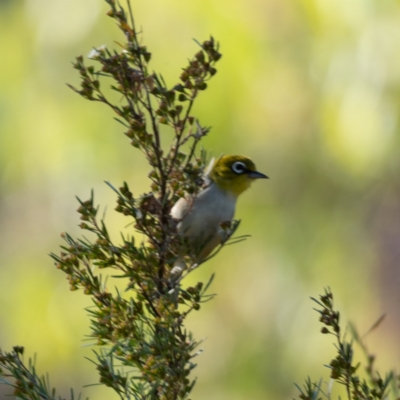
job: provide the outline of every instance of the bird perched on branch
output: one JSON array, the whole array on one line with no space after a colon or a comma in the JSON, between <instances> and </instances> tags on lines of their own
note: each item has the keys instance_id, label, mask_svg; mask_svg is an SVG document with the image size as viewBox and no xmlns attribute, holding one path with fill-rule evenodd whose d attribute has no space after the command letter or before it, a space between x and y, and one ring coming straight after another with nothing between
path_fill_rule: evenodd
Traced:
<instances>
[{"instance_id":1,"label":"bird perched on branch","mask_svg":"<svg viewBox=\"0 0 400 400\"><path fill-rule=\"evenodd\" d=\"M191 248L194 264L198 264L205 260L218 245L223 244L229 235L223 225L232 221L235 211L236 203L238 196L250 187L251 183L256 179L269 178L262 173L257 171L254 162L246 157L238 155L221 156L217 161L212 160L205 174L205 184L203 189L194 196L180 198L171 210L171 216L178 222L177 227L178 233L187 238ZM186 265L182 258L178 258L175 262L170 274L170 282L175 283L179 280Z\"/></svg>"}]
</instances>

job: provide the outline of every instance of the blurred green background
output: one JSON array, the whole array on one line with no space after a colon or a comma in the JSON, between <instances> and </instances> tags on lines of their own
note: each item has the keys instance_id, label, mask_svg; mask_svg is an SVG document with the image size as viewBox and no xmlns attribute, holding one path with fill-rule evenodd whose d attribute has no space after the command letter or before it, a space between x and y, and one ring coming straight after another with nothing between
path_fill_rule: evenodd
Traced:
<instances>
[{"instance_id":1,"label":"blurred green background","mask_svg":"<svg viewBox=\"0 0 400 400\"><path fill-rule=\"evenodd\" d=\"M195 107L195 114L213 129L203 144L214 155L238 153L250 156L271 179L258 183L240 199L236 217L243 220L239 233L253 235L248 241L227 248L193 275L195 282L217 271L212 290L219 294L189 321L196 338L205 338L204 352L198 359L197 382L192 399L228 400L289 399L297 395L293 382L301 383L306 376L328 379L328 370L322 366L335 354L331 337L319 334L321 327L309 297L321 294L325 286L331 286L344 321L352 320L364 333L382 313L389 313L383 325L366 339L368 347L378 354L378 366L382 371L399 366L400 342L400 187L399 126L400 74L400 3L393 0L229 0L134 0L133 6L138 26L142 28L145 43L153 54L153 65L171 85L176 83L181 69L198 48L192 39L205 40L211 33L221 44L222 57L217 74ZM92 363L83 358L92 352L82 339L89 331L84 307L90 303L80 292L70 293L64 274L55 269L47 253L58 251L61 231L79 236L76 195L86 200L93 187L98 204L108 205L107 220L116 232L129 226L113 212L114 197L105 180L117 186L126 179L136 195L148 190L147 168L141 155L131 147L110 112L99 104L86 101L68 89L65 83L78 84L79 78L71 63L76 55L87 55L93 46L112 45L121 38L102 0L0 0L0 346L7 351L14 345L25 345L26 357L38 354L38 370L50 373L51 381L66 396L70 386L81 392L83 384L98 382ZM102 400L117 398L110 390L95 386L83 389L85 395Z\"/></svg>"}]
</instances>

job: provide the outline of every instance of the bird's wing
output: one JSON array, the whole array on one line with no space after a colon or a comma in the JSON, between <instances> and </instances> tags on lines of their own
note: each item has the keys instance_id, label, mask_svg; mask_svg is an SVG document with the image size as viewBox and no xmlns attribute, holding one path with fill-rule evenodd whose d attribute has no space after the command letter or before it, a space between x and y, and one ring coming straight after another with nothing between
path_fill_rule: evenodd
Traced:
<instances>
[{"instance_id":1,"label":"bird's wing","mask_svg":"<svg viewBox=\"0 0 400 400\"><path fill-rule=\"evenodd\" d=\"M172 208L171 211L171 216L175 219L179 221L183 219L188 213L191 207L193 202L191 198L187 198L181 197L175 204Z\"/></svg>"},{"instance_id":2,"label":"bird's wing","mask_svg":"<svg viewBox=\"0 0 400 400\"><path fill-rule=\"evenodd\" d=\"M212 171L213 168L215 163L215 158L214 156L208 164L207 167L204 171L204 176L209 176L211 171Z\"/></svg>"},{"instance_id":3,"label":"bird's wing","mask_svg":"<svg viewBox=\"0 0 400 400\"><path fill-rule=\"evenodd\" d=\"M210 161L208 165L204 171L204 178L209 177L210 174L212 170L215 163L215 157L213 157Z\"/></svg>"},{"instance_id":4,"label":"bird's wing","mask_svg":"<svg viewBox=\"0 0 400 400\"><path fill-rule=\"evenodd\" d=\"M203 189L204 188L208 187L211 183L212 181L210 177L210 174L214 166L215 162L215 157L213 157L210 161L208 165L205 169L202 177L204 181L203 185Z\"/></svg>"}]
</instances>

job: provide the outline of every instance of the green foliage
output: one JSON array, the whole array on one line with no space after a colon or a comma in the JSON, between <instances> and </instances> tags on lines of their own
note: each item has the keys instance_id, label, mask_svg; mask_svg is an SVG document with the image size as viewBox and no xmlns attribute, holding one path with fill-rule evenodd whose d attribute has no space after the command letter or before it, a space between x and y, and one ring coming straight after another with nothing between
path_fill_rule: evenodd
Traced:
<instances>
[{"instance_id":1,"label":"green foliage","mask_svg":"<svg viewBox=\"0 0 400 400\"><path fill-rule=\"evenodd\" d=\"M93 298L94 308L90 309L92 334L100 346L109 345L108 350L97 353L97 365L101 382L115 390L121 397L177 399L187 397L195 382L188 374L196 365L192 362L198 343L184 327L184 322L189 313L200 308L200 303L209 299L201 282L191 288L170 288L169 273L176 258L189 253L187 244L176 234L176 222L170 216L170 209L177 199L185 193L196 193L201 185L205 157L197 157L195 150L202 137L207 134L208 128L202 127L191 114L193 104L200 91L206 89L206 81L216 73L215 63L221 56L213 38L203 43L200 50L181 73L180 82L170 89L159 74L149 71L150 52L140 43L130 8L128 13L114 1L106 0L110 7L108 15L116 21L126 40L118 52L103 48L95 49L90 55L98 67L85 65L82 57L78 57L74 65L81 75L81 89L73 89L87 99L104 103L117 114L117 119L126 129L125 135L130 139L132 146L142 151L150 166L151 192L135 199L126 182L118 190L109 184L117 195L116 211L133 220L135 229L147 239L136 245L133 236L122 236L122 245L115 244L111 239L104 221L98 221L93 196L87 201L80 201L81 228L95 234L98 238L94 243L89 240L75 240L67 234L63 235L67 243L60 256L52 255L59 269L66 273L72 290L80 288ZM125 290L133 294L126 300L119 292L111 295L101 277L92 272L94 267L114 269L126 283ZM118 106L113 104L102 91L103 78L112 78L111 88L123 97ZM174 138L167 151L162 148L161 125L166 125L174 131ZM187 142L190 146L189 154L183 153L182 148ZM116 363L126 368L116 369Z\"/></svg>"},{"instance_id":2,"label":"green foliage","mask_svg":"<svg viewBox=\"0 0 400 400\"><path fill-rule=\"evenodd\" d=\"M308 377L302 388L296 385L300 392L298 399L307 400L314 400L331 399L332 395L331 391L334 381L344 386L349 400L368 400L389 399L390 395L396 396L392 398L400 399L397 385L400 380L400 376L396 377L393 372L387 373L383 379L374 367L374 363L375 357L368 353L366 346L354 326L350 325L352 335L350 340L346 339L346 333L342 334L342 330L339 323L340 317L339 311L334 310L332 292L328 289L325 294L320 296L319 300L311 298L320 307L316 310L320 315L320 321L324 325L321 331L324 334L330 334L335 337L336 357L326 366L331 370L329 387L326 393L321 389L322 379L318 382L313 382ZM354 363L354 342L358 343L362 349L366 359L366 363L364 369L366 377L362 377L362 363ZM377 327L383 321L384 315L371 328L368 333Z\"/></svg>"},{"instance_id":3,"label":"green foliage","mask_svg":"<svg viewBox=\"0 0 400 400\"><path fill-rule=\"evenodd\" d=\"M29 359L28 366L25 365L22 359L24 348L20 346L15 346L12 352L4 352L0 349L0 383L11 386L14 388L13 394L20 399L33 400L40 400L44 399L49 400L65 400L61 397L56 395L56 390L50 386L49 380L48 376L38 376L35 367L33 359ZM1 377L12 377L16 380L12 384ZM74 400L75 396L72 388L70 400ZM78 400L82 397L79 394Z\"/></svg>"},{"instance_id":4,"label":"green foliage","mask_svg":"<svg viewBox=\"0 0 400 400\"><path fill-rule=\"evenodd\" d=\"M94 49L89 56L94 65L86 65L81 55L73 65L81 77L81 89L70 87L86 99L106 104L115 112L117 121L122 124L133 148L138 149L144 154L150 167L151 192L135 198L126 182L118 190L108 183L117 196L116 212L123 214L144 239L136 243L133 235L122 236L122 243L115 243L110 236L105 221L98 218L98 208L95 204L93 192L89 200L79 202L80 228L93 234L95 239L74 239L68 233L61 234L66 243L59 255L51 254L56 266L67 275L71 290L81 289L93 299L93 306L88 309L91 327L91 337L100 348L96 354L96 364L101 383L111 388L122 398L149 399L187 399L196 381L189 375L195 366L193 359L198 353L198 342L184 326L186 318L192 311L200 309L200 304L212 298L206 291L213 278L206 284L200 282L193 286L182 287L180 281L171 283L169 274L177 257L186 259L191 266L189 245L176 232L176 222L170 215L171 206L186 193L194 194L201 188L206 154L197 155L197 145L210 129L200 125L191 112L195 100L200 92L206 89L208 80L216 73L215 64L221 57L217 44L212 37L200 45L200 49L182 71L180 82L169 88L160 74L150 71L151 52L140 43L129 2L127 11L114 0L106 0L110 8L108 15L115 20L125 39L118 51L105 48ZM3 353L0 362L18 380L13 393L23 398L53 398L36 377L34 369L22 376L17 375L22 364L19 356L23 352ZM101 269L109 269L124 287L124 292L109 289L104 278L97 272ZM114 103L102 90L107 78L112 82L105 84L118 93L118 102ZM174 132L171 143L164 143L161 130L162 124Z\"/></svg>"}]
</instances>

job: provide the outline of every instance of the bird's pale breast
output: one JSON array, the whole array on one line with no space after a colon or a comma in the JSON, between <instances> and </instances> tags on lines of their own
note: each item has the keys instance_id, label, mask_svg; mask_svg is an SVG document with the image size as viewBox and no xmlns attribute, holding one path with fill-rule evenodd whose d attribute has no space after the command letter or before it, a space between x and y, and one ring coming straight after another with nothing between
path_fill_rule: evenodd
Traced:
<instances>
[{"instance_id":1,"label":"bird's pale breast","mask_svg":"<svg viewBox=\"0 0 400 400\"><path fill-rule=\"evenodd\" d=\"M221 189L214 183L202 191L194 198L181 198L174 206L171 211L171 215L178 220L178 232L194 241L208 240L208 247L215 248L222 240L220 224L224 222L232 220L235 212L236 198L233 194Z\"/></svg>"}]
</instances>

